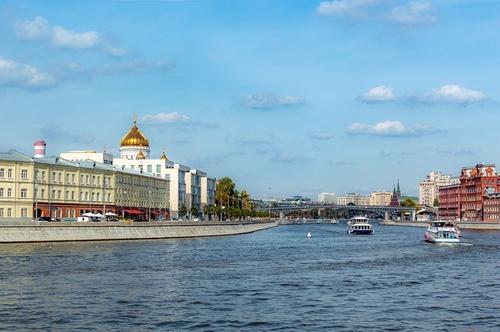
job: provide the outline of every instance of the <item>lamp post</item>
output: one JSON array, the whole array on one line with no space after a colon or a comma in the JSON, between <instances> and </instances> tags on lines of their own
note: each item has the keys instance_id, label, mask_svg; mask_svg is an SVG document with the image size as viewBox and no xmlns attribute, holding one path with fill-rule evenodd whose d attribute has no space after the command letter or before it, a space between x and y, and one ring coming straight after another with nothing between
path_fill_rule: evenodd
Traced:
<instances>
[{"instance_id":1,"label":"lamp post","mask_svg":"<svg viewBox=\"0 0 500 332\"><path fill-rule=\"evenodd\" d=\"M148 204L149 208L148 217L148 221L151 222L151 195L152 191L150 189L148 192L149 201Z\"/></svg>"},{"instance_id":2,"label":"lamp post","mask_svg":"<svg viewBox=\"0 0 500 332\"><path fill-rule=\"evenodd\" d=\"M271 218L271 202L270 193L272 188L270 187L268 187L269 191L269 197L268 212L268 217Z\"/></svg>"},{"instance_id":3,"label":"lamp post","mask_svg":"<svg viewBox=\"0 0 500 332\"><path fill-rule=\"evenodd\" d=\"M126 190L123 190L122 206L122 219L124 219L124 215L125 199L127 193Z\"/></svg>"}]
</instances>

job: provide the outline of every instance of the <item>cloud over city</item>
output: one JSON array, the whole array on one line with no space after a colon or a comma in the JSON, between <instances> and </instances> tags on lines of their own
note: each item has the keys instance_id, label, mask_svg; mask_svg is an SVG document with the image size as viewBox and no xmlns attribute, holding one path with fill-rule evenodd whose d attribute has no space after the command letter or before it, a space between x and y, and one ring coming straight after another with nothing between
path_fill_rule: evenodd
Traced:
<instances>
[{"instance_id":1,"label":"cloud over city","mask_svg":"<svg viewBox=\"0 0 500 332\"><path fill-rule=\"evenodd\" d=\"M246 96L242 104L247 108L256 109L271 109L284 108L302 105L304 102L302 98L295 96L290 95L286 96L277 96L271 93L260 93Z\"/></svg>"},{"instance_id":2,"label":"cloud over city","mask_svg":"<svg viewBox=\"0 0 500 332\"><path fill-rule=\"evenodd\" d=\"M370 89L358 97L358 101L365 103L378 103L391 102L396 100L396 97L394 93L394 89L390 87L384 86L377 86Z\"/></svg>"},{"instance_id":3,"label":"cloud over city","mask_svg":"<svg viewBox=\"0 0 500 332\"><path fill-rule=\"evenodd\" d=\"M57 25L51 25L44 17L38 16L31 20L18 20L14 26L17 36L23 40L44 40L54 47L75 50L88 50L93 49L102 51L107 54L113 56L123 56L128 53L125 49L112 45L99 33L92 30L81 32L74 31Z\"/></svg>"},{"instance_id":4,"label":"cloud over city","mask_svg":"<svg viewBox=\"0 0 500 332\"><path fill-rule=\"evenodd\" d=\"M48 73L44 72L33 66L8 59L0 57L0 86L14 87L34 90L46 88L55 85L57 81L55 77Z\"/></svg>"},{"instance_id":5,"label":"cloud over city","mask_svg":"<svg viewBox=\"0 0 500 332\"><path fill-rule=\"evenodd\" d=\"M347 127L346 131L345 129L346 134L353 135L385 136L386 137L412 137L421 136L427 133L436 132L436 129L426 125L417 124L412 126L408 126L404 124L400 121L394 121L389 120L381 122L372 125L368 124L354 123Z\"/></svg>"}]
</instances>

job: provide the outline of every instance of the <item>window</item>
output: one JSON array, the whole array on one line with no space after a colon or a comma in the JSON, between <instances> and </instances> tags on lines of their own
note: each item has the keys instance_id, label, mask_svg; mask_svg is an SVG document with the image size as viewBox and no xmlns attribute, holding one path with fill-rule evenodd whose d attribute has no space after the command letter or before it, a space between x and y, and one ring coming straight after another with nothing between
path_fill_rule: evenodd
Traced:
<instances>
[{"instance_id":1,"label":"window","mask_svg":"<svg viewBox=\"0 0 500 332\"><path fill-rule=\"evenodd\" d=\"M41 180L44 181L45 181L45 171L42 171L42 173Z\"/></svg>"},{"instance_id":2,"label":"window","mask_svg":"<svg viewBox=\"0 0 500 332\"><path fill-rule=\"evenodd\" d=\"M111 195L112 194L108 193L108 202L111 202Z\"/></svg>"},{"instance_id":3,"label":"window","mask_svg":"<svg viewBox=\"0 0 500 332\"><path fill-rule=\"evenodd\" d=\"M56 190L52 190L52 199L55 199L56 197Z\"/></svg>"},{"instance_id":4,"label":"window","mask_svg":"<svg viewBox=\"0 0 500 332\"><path fill-rule=\"evenodd\" d=\"M22 169L21 172L21 179L24 180L28 179L28 171L26 169Z\"/></svg>"},{"instance_id":5,"label":"window","mask_svg":"<svg viewBox=\"0 0 500 332\"><path fill-rule=\"evenodd\" d=\"M0 208L0 217L4 217L4 208Z\"/></svg>"},{"instance_id":6,"label":"window","mask_svg":"<svg viewBox=\"0 0 500 332\"><path fill-rule=\"evenodd\" d=\"M27 217L28 215L28 209L26 208L22 208L21 211L21 217Z\"/></svg>"},{"instance_id":7,"label":"window","mask_svg":"<svg viewBox=\"0 0 500 332\"><path fill-rule=\"evenodd\" d=\"M57 198L60 199L61 199L61 190L58 190Z\"/></svg>"},{"instance_id":8,"label":"window","mask_svg":"<svg viewBox=\"0 0 500 332\"><path fill-rule=\"evenodd\" d=\"M58 182L61 183L62 181L62 173L59 172L58 175Z\"/></svg>"},{"instance_id":9,"label":"window","mask_svg":"<svg viewBox=\"0 0 500 332\"><path fill-rule=\"evenodd\" d=\"M13 189L9 188L7 190L7 197L11 197L12 195L12 190Z\"/></svg>"},{"instance_id":10,"label":"window","mask_svg":"<svg viewBox=\"0 0 500 332\"><path fill-rule=\"evenodd\" d=\"M71 178L72 176L72 183L75 184L75 174L72 174Z\"/></svg>"},{"instance_id":11,"label":"window","mask_svg":"<svg viewBox=\"0 0 500 332\"><path fill-rule=\"evenodd\" d=\"M44 198L45 194L45 189L41 189L41 193L40 197L43 198Z\"/></svg>"},{"instance_id":12,"label":"window","mask_svg":"<svg viewBox=\"0 0 500 332\"><path fill-rule=\"evenodd\" d=\"M91 193L91 200L94 201L95 201L95 193Z\"/></svg>"},{"instance_id":13,"label":"window","mask_svg":"<svg viewBox=\"0 0 500 332\"><path fill-rule=\"evenodd\" d=\"M71 193L71 200L74 200L75 194L75 193L73 190Z\"/></svg>"},{"instance_id":14,"label":"window","mask_svg":"<svg viewBox=\"0 0 500 332\"><path fill-rule=\"evenodd\" d=\"M12 217L12 208L8 208L7 211L7 217Z\"/></svg>"},{"instance_id":15,"label":"window","mask_svg":"<svg viewBox=\"0 0 500 332\"><path fill-rule=\"evenodd\" d=\"M4 188L0 188L0 197L3 197L4 195Z\"/></svg>"},{"instance_id":16,"label":"window","mask_svg":"<svg viewBox=\"0 0 500 332\"><path fill-rule=\"evenodd\" d=\"M8 169L7 173L7 177L10 178L12 178L12 169Z\"/></svg>"},{"instance_id":17,"label":"window","mask_svg":"<svg viewBox=\"0 0 500 332\"><path fill-rule=\"evenodd\" d=\"M161 173L161 165L156 165L156 173Z\"/></svg>"},{"instance_id":18,"label":"window","mask_svg":"<svg viewBox=\"0 0 500 332\"><path fill-rule=\"evenodd\" d=\"M98 192L96 195L96 200L99 201L100 201L100 195Z\"/></svg>"},{"instance_id":19,"label":"window","mask_svg":"<svg viewBox=\"0 0 500 332\"><path fill-rule=\"evenodd\" d=\"M82 185L84 181L84 177L82 174L80 177L80 182Z\"/></svg>"},{"instance_id":20,"label":"window","mask_svg":"<svg viewBox=\"0 0 500 332\"><path fill-rule=\"evenodd\" d=\"M55 182L56 180L56 172L53 172L52 175L52 181Z\"/></svg>"},{"instance_id":21,"label":"window","mask_svg":"<svg viewBox=\"0 0 500 332\"><path fill-rule=\"evenodd\" d=\"M3 177L1 178L5 177L5 169L1 168L0 169L0 177Z\"/></svg>"},{"instance_id":22,"label":"window","mask_svg":"<svg viewBox=\"0 0 500 332\"><path fill-rule=\"evenodd\" d=\"M147 165L147 171L148 173L152 173L152 165Z\"/></svg>"},{"instance_id":23,"label":"window","mask_svg":"<svg viewBox=\"0 0 500 332\"><path fill-rule=\"evenodd\" d=\"M20 193L20 197L22 198L26 198L27 196L27 189L21 189Z\"/></svg>"},{"instance_id":24,"label":"window","mask_svg":"<svg viewBox=\"0 0 500 332\"><path fill-rule=\"evenodd\" d=\"M70 182L70 178L69 174L66 174L66 183L69 184Z\"/></svg>"}]
</instances>

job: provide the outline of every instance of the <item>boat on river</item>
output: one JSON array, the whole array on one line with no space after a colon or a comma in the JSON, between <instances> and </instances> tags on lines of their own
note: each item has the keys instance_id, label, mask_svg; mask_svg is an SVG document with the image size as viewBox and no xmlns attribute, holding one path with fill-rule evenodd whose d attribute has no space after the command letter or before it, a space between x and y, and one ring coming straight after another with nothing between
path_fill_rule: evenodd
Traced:
<instances>
[{"instance_id":1,"label":"boat on river","mask_svg":"<svg viewBox=\"0 0 500 332\"><path fill-rule=\"evenodd\" d=\"M347 233L349 234L362 235L370 235L374 233L373 227L369 221L369 218L361 216L357 216L350 219L347 224Z\"/></svg>"},{"instance_id":2,"label":"boat on river","mask_svg":"<svg viewBox=\"0 0 500 332\"><path fill-rule=\"evenodd\" d=\"M459 230L451 223L443 221L435 221L430 224L426 230L424 237L424 241L432 243L460 243L459 236Z\"/></svg>"}]
</instances>

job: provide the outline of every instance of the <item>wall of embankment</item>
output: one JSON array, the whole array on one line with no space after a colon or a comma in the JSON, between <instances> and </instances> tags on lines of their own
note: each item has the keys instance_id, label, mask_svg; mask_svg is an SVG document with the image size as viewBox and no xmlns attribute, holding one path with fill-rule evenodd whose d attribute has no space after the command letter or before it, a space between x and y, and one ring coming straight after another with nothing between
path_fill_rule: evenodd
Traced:
<instances>
[{"instance_id":1,"label":"wall of embankment","mask_svg":"<svg viewBox=\"0 0 500 332\"><path fill-rule=\"evenodd\" d=\"M224 236L250 233L274 227L279 224L272 222L219 223L168 223L156 224L146 223L142 224L136 223L130 224L113 222L106 223L74 223L12 224L0 224L0 243L52 242L87 241L139 240L204 237Z\"/></svg>"},{"instance_id":2,"label":"wall of embankment","mask_svg":"<svg viewBox=\"0 0 500 332\"><path fill-rule=\"evenodd\" d=\"M500 230L500 223L492 222L459 222L458 225L461 229L480 230ZM387 226L395 226L416 227L427 227L430 223L422 222L418 222L396 221L389 221L387 220L379 223L382 225Z\"/></svg>"}]
</instances>

